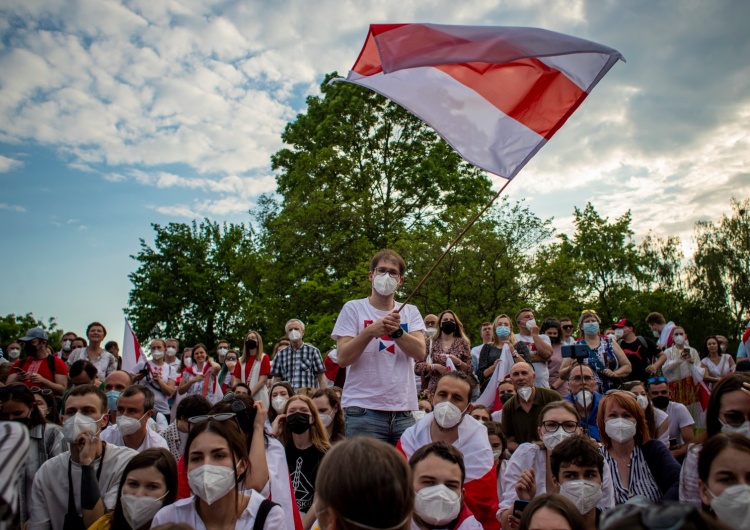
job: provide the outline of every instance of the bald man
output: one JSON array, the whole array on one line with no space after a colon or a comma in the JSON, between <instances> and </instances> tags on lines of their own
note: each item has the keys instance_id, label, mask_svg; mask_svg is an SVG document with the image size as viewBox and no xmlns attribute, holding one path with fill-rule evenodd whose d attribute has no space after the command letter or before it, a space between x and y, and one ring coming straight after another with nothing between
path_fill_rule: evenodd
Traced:
<instances>
[{"instance_id":1,"label":"bald man","mask_svg":"<svg viewBox=\"0 0 750 530\"><path fill-rule=\"evenodd\" d=\"M517 394L503 405L502 425L508 441L507 446L512 453L520 443L539 441L538 431L537 429L540 412L546 404L555 401L561 400L560 394L556 391L534 386L535 380L534 368L529 364L524 362L520 362L513 365L510 374L510 379Z\"/></svg>"}]
</instances>

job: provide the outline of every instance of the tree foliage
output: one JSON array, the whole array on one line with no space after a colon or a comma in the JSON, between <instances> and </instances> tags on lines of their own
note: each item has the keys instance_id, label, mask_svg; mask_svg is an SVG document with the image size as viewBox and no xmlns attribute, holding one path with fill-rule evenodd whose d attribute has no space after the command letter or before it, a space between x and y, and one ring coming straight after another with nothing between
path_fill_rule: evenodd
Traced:
<instances>
[{"instance_id":1,"label":"tree foliage","mask_svg":"<svg viewBox=\"0 0 750 530\"><path fill-rule=\"evenodd\" d=\"M49 343L53 351L57 351L61 346L61 338L63 334L63 330L59 329L55 317L50 317L46 322L33 316L31 312L24 315L10 314L0 317L0 344L4 348L10 343L17 340L25 335L28 330L35 327L41 327L47 332L50 340Z\"/></svg>"}]
</instances>

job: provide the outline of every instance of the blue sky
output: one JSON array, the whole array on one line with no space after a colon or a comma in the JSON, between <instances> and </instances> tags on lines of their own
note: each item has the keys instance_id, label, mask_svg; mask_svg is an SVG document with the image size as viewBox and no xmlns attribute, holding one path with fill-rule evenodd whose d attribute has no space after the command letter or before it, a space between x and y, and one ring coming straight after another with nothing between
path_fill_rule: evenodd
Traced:
<instances>
[{"instance_id":1,"label":"blue sky","mask_svg":"<svg viewBox=\"0 0 750 530\"><path fill-rule=\"evenodd\" d=\"M693 224L700 219L717 219L729 210L729 199L750 196L748 122L750 115L750 41L744 24L750 19L750 3L739 1L470 1L321 1L61 0L5 0L0 7L0 243L3 250L0 314L33 312L38 318L56 317L61 327L82 333L89 321L100 320L109 328L109 339L122 341L122 318L136 262L128 257L139 249L139 238L152 239L151 223L185 222L206 216L219 221L247 222L258 195L276 189L268 158L281 147L282 127L304 109L304 97L316 93L325 73L336 70L344 75L356 59L370 23L397 22L536 26L591 39L619 50L628 62L617 64L578 111L507 189L512 199L524 198L540 217L555 216L554 227L569 232L574 206L582 207L589 199L602 215L618 216L631 208L638 239L652 229L659 235L680 235L690 251Z\"/></svg>"}]
</instances>

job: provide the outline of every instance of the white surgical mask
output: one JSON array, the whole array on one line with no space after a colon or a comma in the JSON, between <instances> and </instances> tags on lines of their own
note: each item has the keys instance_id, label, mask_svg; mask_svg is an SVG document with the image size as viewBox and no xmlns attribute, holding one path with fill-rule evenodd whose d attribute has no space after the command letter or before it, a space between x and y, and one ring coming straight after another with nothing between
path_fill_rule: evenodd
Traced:
<instances>
[{"instance_id":1,"label":"white surgical mask","mask_svg":"<svg viewBox=\"0 0 750 530\"><path fill-rule=\"evenodd\" d=\"M100 420L95 420L77 411L74 415L66 418L63 425L63 433L66 441L70 444L74 443L82 433L87 432L94 436L99 432L98 421Z\"/></svg>"},{"instance_id":2,"label":"white surgical mask","mask_svg":"<svg viewBox=\"0 0 750 530\"><path fill-rule=\"evenodd\" d=\"M175 357L177 352L175 348L173 347L168 347L166 350L166 352L167 356L171 357Z\"/></svg>"},{"instance_id":3,"label":"white surgical mask","mask_svg":"<svg viewBox=\"0 0 750 530\"><path fill-rule=\"evenodd\" d=\"M302 336L302 333L298 330L294 329L296 330L291 330L288 334L289 339L293 342L297 342L301 340Z\"/></svg>"},{"instance_id":4,"label":"white surgical mask","mask_svg":"<svg viewBox=\"0 0 750 530\"><path fill-rule=\"evenodd\" d=\"M461 508L461 499L459 495L442 484L423 488L415 493L414 509L417 515L426 523L432 525L444 525L457 518Z\"/></svg>"},{"instance_id":5,"label":"white surgical mask","mask_svg":"<svg viewBox=\"0 0 750 530\"><path fill-rule=\"evenodd\" d=\"M185 367L190 368L192 365L192 359L191 357L187 357L182 359Z\"/></svg>"},{"instance_id":6,"label":"white surgical mask","mask_svg":"<svg viewBox=\"0 0 750 530\"><path fill-rule=\"evenodd\" d=\"M280 396L272 398L271 402L272 406L276 412L280 414L283 413L284 408L288 400L286 397Z\"/></svg>"},{"instance_id":7,"label":"white surgical mask","mask_svg":"<svg viewBox=\"0 0 750 530\"><path fill-rule=\"evenodd\" d=\"M431 338L435 336L437 332L437 328L425 328L424 332L427 338Z\"/></svg>"},{"instance_id":8,"label":"white surgical mask","mask_svg":"<svg viewBox=\"0 0 750 530\"><path fill-rule=\"evenodd\" d=\"M200 498L210 505L228 493L236 484L236 480L235 469L223 466L218 466L207 464L193 470L188 473L188 481L192 492Z\"/></svg>"},{"instance_id":9,"label":"white surgical mask","mask_svg":"<svg viewBox=\"0 0 750 530\"><path fill-rule=\"evenodd\" d=\"M656 330L653 330L652 332L654 337L658 338L659 336L660 338L660 332Z\"/></svg>"},{"instance_id":10,"label":"white surgical mask","mask_svg":"<svg viewBox=\"0 0 750 530\"><path fill-rule=\"evenodd\" d=\"M435 419L439 426L445 429L451 428L458 424L461 421L463 412L457 407L448 401L443 401L434 406L433 414Z\"/></svg>"},{"instance_id":11,"label":"white surgical mask","mask_svg":"<svg viewBox=\"0 0 750 530\"><path fill-rule=\"evenodd\" d=\"M636 431L636 427L635 423L624 418L612 418L614 419L607 420L605 424L605 432L610 438L620 443L624 443L632 439L635 435Z\"/></svg>"},{"instance_id":12,"label":"white surgical mask","mask_svg":"<svg viewBox=\"0 0 750 530\"><path fill-rule=\"evenodd\" d=\"M581 514L586 514L595 508L602 496L602 485L595 482L587 480L575 480L566 482L560 484L560 494L567 498L575 504Z\"/></svg>"},{"instance_id":13,"label":"white surgical mask","mask_svg":"<svg viewBox=\"0 0 750 530\"><path fill-rule=\"evenodd\" d=\"M593 399L593 394L587 390L583 390L578 392L575 396L576 402L582 407L588 407L592 405Z\"/></svg>"},{"instance_id":14,"label":"white surgical mask","mask_svg":"<svg viewBox=\"0 0 750 530\"><path fill-rule=\"evenodd\" d=\"M165 353L164 351L160 350L153 350L151 353L152 358L157 361L162 359L164 357Z\"/></svg>"},{"instance_id":15,"label":"white surgical mask","mask_svg":"<svg viewBox=\"0 0 750 530\"><path fill-rule=\"evenodd\" d=\"M72 341L70 340L64 340L62 344L62 350L65 351L70 351L72 346Z\"/></svg>"},{"instance_id":16,"label":"white surgical mask","mask_svg":"<svg viewBox=\"0 0 750 530\"><path fill-rule=\"evenodd\" d=\"M624 329L622 328L617 328L616 330L615 328L614 334L617 339L622 338L624 334Z\"/></svg>"},{"instance_id":17,"label":"white surgical mask","mask_svg":"<svg viewBox=\"0 0 750 530\"><path fill-rule=\"evenodd\" d=\"M124 436L128 436L133 434L137 432L141 427L141 423L140 419L136 419L131 417L120 414L118 414L116 422L120 432Z\"/></svg>"},{"instance_id":18,"label":"white surgical mask","mask_svg":"<svg viewBox=\"0 0 750 530\"><path fill-rule=\"evenodd\" d=\"M718 497L708 490L712 498L710 505L713 510L721 521L736 529L747 528L747 524L750 519L750 485L739 484L726 488Z\"/></svg>"},{"instance_id":19,"label":"white surgical mask","mask_svg":"<svg viewBox=\"0 0 750 530\"><path fill-rule=\"evenodd\" d=\"M521 398L524 401L528 401L530 398L533 391L534 390L530 387L522 387L518 389L517 388L517 393Z\"/></svg>"},{"instance_id":20,"label":"white surgical mask","mask_svg":"<svg viewBox=\"0 0 750 530\"><path fill-rule=\"evenodd\" d=\"M383 296L390 296L397 290L398 280L392 277L387 273L378 275L373 273L373 286L376 291Z\"/></svg>"},{"instance_id":21,"label":"white surgical mask","mask_svg":"<svg viewBox=\"0 0 750 530\"><path fill-rule=\"evenodd\" d=\"M723 343L720 346L721 353L722 352L726 352L727 348L727 345Z\"/></svg>"},{"instance_id":22,"label":"white surgical mask","mask_svg":"<svg viewBox=\"0 0 750 530\"><path fill-rule=\"evenodd\" d=\"M46 416L48 412L48 408L46 407L40 407L38 406L39 411L43 417L47 417Z\"/></svg>"},{"instance_id":23,"label":"white surgical mask","mask_svg":"<svg viewBox=\"0 0 750 530\"><path fill-rule=\"evenodd\" d=\"M8 351L8 354L11 359L17 359L20 355L20 349L15 349L15 348Z\"/></svg>"},{"instance_id":24,"label":"white surgical mask","mask_svg":"<svg viewBox=\"0 0 750 530\"><path fill-rule=\"evenodd\" d=\"M227 352L228 354L228 349L226 348L219 348L218 350L218 354L221 356L226 356Z\"/></svg>"},{"instance_id":25,"label":"white surgical mask","mask_svg":"<svg viewBox=\"0 0 750 530\"><path fill-rule=\"evenodd\" d=\"M333 421L333 417L332 415L324 414L319 414L320 420L323 425L323 426L327 428Z\"/></svg>"},{"instance_id":26,"label":"white surgical mask","mask_svg":"<svg viewBox=\"0 0 750 530\"><path fill-rule=\"evenodd\" d=\"M720 421L722 424L721 432L728 433L735 433L740 434L750 439L750 421L745 420L740 426L736 427L724 423Z\"/></svg>"},{"instance_id":27,"label":"white surgical mask","mask_svg":"<svg viewBox=\"0 0 750 530\"><path fill-rule=\"evenodd\" d=\"M526 326L527 330L531 331L534 326L536 326L536 322L535 319L531 319L526 322Z\"/></svg>"},{"instance_id":28,"label":"white surgical mask","mask_svg":"<svg viewBox=\"0 0 750 530\"><path fill-rule=\"evenodd\" d=\"M566 439L570 437L574 433L569 433L564 430L560 425L557 430L550 432L543 433L542 440L546 448L551 451L561 442Z\"/></svg>"},{"instance_id":29,"label":"white surgical mask","mask_svg":"<svg viewBox=\"0 0 750 530\"><path fill-rule=\"evenodd\" d=\"M129 494L123 494L120 498L124 516L126 520L132 529L137 530L152 520L155 515L163 505L163 499L166 494L160 498L156 498L147 496L137 496Z\"/></svg>"},{"instance_id":30,"label":"white surgical mask","mask_svg":"<svg viewBox=\"0 0 750 530\"><path fill-rule=\"evenodd\" d=\"M496 450L492 452L493 456L493 459L496 460L500 459L502 456L503 451L501 450Z\"/></svg>"},{"instance_id":31,"label":"white surgical mask","mask_svg":"<svg viewBox=\"0 0 750 530\"><path fill-rule=\"evenodd\" d=\"M641 407L641 408L645 410L648 406L648 400L646 396L642 395L638 395L637 397L636 395L636 400Z\"/></svg>"},{"instance_id":32,"label":"white surgical mask","mask_svg":"<svg viewBox=\"0 0 750 530\"><path fill-rule=\"evenodd\" d=\"M674 335L673 338L675 344L679 345L683 345L685 342L685 336L683 335Z\"/></svg>"}]
</instances>

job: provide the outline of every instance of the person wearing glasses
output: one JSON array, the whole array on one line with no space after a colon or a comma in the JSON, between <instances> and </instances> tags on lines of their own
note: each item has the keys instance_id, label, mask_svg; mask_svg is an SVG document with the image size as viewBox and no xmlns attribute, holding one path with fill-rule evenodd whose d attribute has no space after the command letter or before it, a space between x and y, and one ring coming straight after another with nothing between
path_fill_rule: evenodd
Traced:
<instances>
[{"instance_id":1,"label":"person wearing glasses","mask_svg":"<svg viewBox=\"0 0 750 530\"><path fill-rule=\"evenodd\" d=\"M20 524L25 524L29 519L30 497L35 474L47 460L68 451L68 445L64 438L62 430L59 426L48 422L38 407L32 390L19 383L0 388L0 421L14 421L24 424L29 430L30 448L23 471L23 477L20 489ZM52 392L46 388L45 392Z\"/></svg>"},{"instance_id":2,"label":"person wearing glasses","mask_svg":"<svg viewBox=\"0 0 750 530\"><path fill-rule=\"evenodd\" d=\"M561 346L569 346L575 344L577 340L573 335L574 330L574 326L570 318L566 317L561 317L559 321L562 331L562 335Z\"/></svg>"},{"instance_id":3,"label":"person wearing glasses","mask_svg":"<svg viewBox=\"0 0 750 530\"><path fill-rule=\"evenodd\" d=\"M189 485L193 496L179 500L159 510L151 521L152 528L167 523L182 523L194 528L249 529L260 527L267 530L277 530L286 527L285 515L281 507L252 490L246 490L244 486L246 475L252 471L250 466L245 442L232 413L217 415L193 424L186 442L185 463Z\"/></svg>"},{"instance_id":4,"label":"person wearing glasses","mask_svg":"<svg viewBox=\"0 0 750 530\"><path fill-rule=\"evenodd\" d=\"M636 496L643 496L651 503L656 504L666 501L674 501L678 500L679 486L680 466L663 443L651 437L643 410L632 393L619 390L612 390L600 401L598 423L602 446L600 449L611 469L616 504L622 504Z\"/></svg>"},{"instance_id":5,"label":"person wearing glasses","mask_svg":"<svg viewBox=\"0 0 750 530\"><path fill-rule=\"evenodd\" d=\"M585 424L588 435L598 441L600 441L600 435L597 423L599 405L604 395L596 391L596 381L592 370L590 366L576 364L571 371L568 382L570 392L568 396L564 399L573 404L577 412L581 418L585 418Z\"/></svg>"},{"instance_id":6,"label":"person wearing glasses","mask_svg":"<svg viewBox=\"0 0 750 530\"><path fill-rule=\"evenodd\" d=\"M519 514L513 512L513 507L516 500L531 500L536 496L546 493L548 484L554 477L547 477L547 470L551 468L551 453L560 443L569 438L583 433L577 412L568 401L556 401L546 405L539 416L538 433L541 442L527 443L521 444L508 461L503 480L503 495L498 513L503 528L518 528ZM602 496L596 505L602 509L614 506L612 482L609 467L605 462L602 473Z\"/></svg>"},{"instance_id":7,"label":"person wearing glasses","mask_svg":"<svg viewBox=\"0 0 750 530\"><path fill-rule=\"evenodd\" d=\"M288 381L296 392L302 387L321 388L327 388L327 381L325 375L325 369L319 349L312 345L303 341L305 326L303 322L297 319L290 319L285 326L285 331L290 341L290 345L278 351L271 365L270 374L273 378L273 382Z\"/></svg>"},{"instance_id":8,"label":"person wearing glasses","mask_svg":"<svg viewBox=\"0 0 750 530\"><path fill-rule=\"evenodd\" d=\"M370 297L345 302L330 337L337 342L338 365L347 368L347 376L342 397L342 406L345 412L347 438L362 433L395 445L405 430L415 422L412 412L418 410L417 391L414 382L414 363L425 359L424 323L418 309L413 305L396 303L394 297L397 289L403 284L406 265L402 257L392 250L382 250L371 258L369 277L372 287Z\"/></svg>"},{"instance_id":9,"label":"person wearing glasses","mask_svg":"<svg viewBox=\"0 0 750 530\"><path fill-rule=\"evenodd\" d=\"M463 325L453 311L445 310L438 317L439 326L437 334L431 340L431 350L427 352L425 361L420 361L415 364L415 374L428 378L427 392L431 396L435 393L438 379L449 370L447 359L451 360L456 369L468 374L472 374L472 365L469 342L464 332Z\"/></svg>"}]
</instances>

